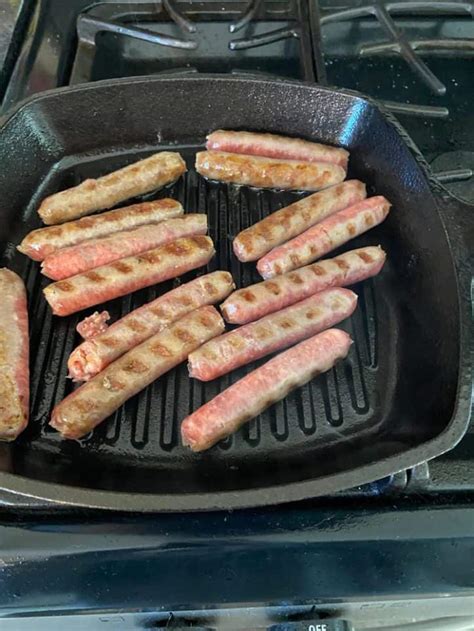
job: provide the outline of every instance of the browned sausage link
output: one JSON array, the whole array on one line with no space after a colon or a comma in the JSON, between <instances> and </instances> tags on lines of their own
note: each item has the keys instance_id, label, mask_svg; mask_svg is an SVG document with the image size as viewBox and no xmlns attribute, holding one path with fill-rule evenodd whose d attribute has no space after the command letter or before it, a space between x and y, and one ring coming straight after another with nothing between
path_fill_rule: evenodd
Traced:
<instances>
[{"instance_id":1,"label":"browned sausage link","mask_svg":"<svg viewBox=\"0 0 474 631\"><path fill-rule=\"evenodd\" d=\"M43 290L45 296L55 315L65 316L89 307L127 294L137 290L178 276L190 270L207 264L215 252L212 240L205 235L186 238L182 238L139 255L122 259L95 269L49 285Z\"/></svg>"},{"instance_id":2,"label":"browned sausage link","mask_svg":"<svg viewBox=\"0 0 474 631\"><path fill-rule=\"evenodd\" d=\"M14 440L25 428L28 422L29 408L29 347L27 303L25 286L21 278L13 272L7 269L0 269L0 293L1 297L0 306L0 440L9 441Z\"/></svg>"},{"instance_id":3,"label":"browned sausage link","mask_svg":"<svg viewBox=\"0 0 474 631\"><path fill-rule=\"evenodd\" d=\"M42 273L53 280L61 280L97 267L108 264L122 258L139 254L184 237L207 234L207 215L201 214L188 214L152 225L147 225L98 239L93 239L83 243L63 249L47 257L41 264Z\"/></svg>"},{"instance_id":4,"label":"browned sausage link","mask_svg":"<svg viewBox=\"0 0 474 631\"><path fill-rule=\"evenodd\" d=\"M119 232L136 228L148 224L153 224L182 215L184 211L180 203L174 200L167 198L125 207L102 213L96 216L83 218L58 225L35 230L26 235L17 249L34 260L41 261L58 250L96 238L101 238Z\"/></svg>"},{"instance_id":5,"label":"browned sausage link","mask_svg":"<svg viewBox=\"0 0 474 631\"><path fill-rule=\"evenodd\" d=\"M357 180L349 180L311 195L286 207L276 211L238 234L233 241L234 252L239 260L244 262L256 260L274 248L303 232L321 220L359 201L363 200L366 196L366 189L364 184Z\"/></svg>"},{"instance_id":6,"label":"browned sausage link","mask_svg":"<svg viewBox=\"0 0 474 631\"><path fill-rule=\"evenodd\" d=\"M87 179L77 186L47 197L40 205L38 213L46 225L61 223L104 209L110 208L123 201L155 190L179 178L186 170L186 165L179 153L171 152L160 152L97 179Z\"/></svg>"},{"instance_id":7,"label":"browned sausage link","mask_svg":"<svg viewBox=\"0 0 474 631\"><path fill-rule=\"evenodd\" d=\"M76 380L88 380L113 361L132 348L163 329L189 312L207 304L216 304L226 297L235 286L231 274L223 271L216 271L190 281L164 294L152 301L132 311L109 327L103 332L80 344L72 353L68 361L69 376Z\"/></svg>"},{"instance_id":8,"label":"browned sausage link","mask_svg":"<svg viewBox=\"0 0 474 631\"><path fill-rule=\"evenodd\" d=\"M376 196L361 201L330 216L313 226L298 236L275 248L259 260L257 264L257 270L265 280L311 263L321 257L355 237L378 225L387 217L391 204L384 196Z\"/></svg>"},{"instance_id":9,"label":"browned sausage link","mask_svg":"<svg viewBox=\"0 0 474 631\"><path fill-rule=\"evenodd\" d=\"M316 163L261 157L215 151L197 152L196 159L196 170L204 177L225 182L262 188L271 188L291 190L302 190L315 191L341 182L345 179L346 173L342 167L328 163Z\"/></svg>"},{"instance_id":10,"label":"browned sausage link","mask_svg":"<svg viewBox=\"0 0 474 631\"><path fill-rule=\"evenodd\" d=\"M190 354L188 365L190 376L205 381L214 379L241 366L256 360L271 353L292 345L338 323L351 315L357 305L357 295L348 290L340 288L333 288L322 291L280 311L268 315L256 321L235 329L207 343L201 348Z\"/></svg>"},{"instance_id":11,"label":"browned sausage link","mask_svg":"<svg viewBox=\"0 0 474 631\"><path fill-rule=\"evenodd\" d=\"M54 408L50 424L54 427L66 438L79 438L85 435L110 415L131 397L186 359L190 352L196 349L206 341L219 334L224 330L224 324L216 309L211 306L205 306L188 314L148 340L130 351L111 364L95 377L75 391Z\"/></svg>"},{"instance_id":12,"label":"browned sausage link","mask_svg":"<svg viewBox=\"0 0 474 631\"><path fill-rule=\"evenodd\" d=\"M236 291L230 295L220 307L225 319L230 323L243 324L252 321L296 303L329 287L342 287L353 284L379 273L385 261L386 255L382 248L373 246L350 251L331 259L324 260L298 269Z\"/></svg>"}]
</instances>

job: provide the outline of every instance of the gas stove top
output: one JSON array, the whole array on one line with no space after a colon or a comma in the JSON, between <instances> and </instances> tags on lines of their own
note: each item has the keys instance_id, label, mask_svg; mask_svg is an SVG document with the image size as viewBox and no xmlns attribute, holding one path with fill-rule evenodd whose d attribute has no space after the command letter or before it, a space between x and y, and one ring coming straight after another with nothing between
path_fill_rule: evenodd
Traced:
<instances>
[{"instance_id":1,"label":"gas stove top","mask_svg":"<svg viewBox=\"0 0 474 631\"><path fill-rule=\"evenodd\" d=\"M68 2L40 0L36 3L24 2L31 19L16 59L12 59L2 87L4 111L26 96L50 88L116 77L163 73L225 72L259 74L323 83L357 90L376 98L397 115L444 183L455 193L474 202L474 136L474 117L470 103L474 88L474 75L470 70L474 57L474 10L472 2L422 2L416 1L389 2L274 0L245 2L191 1L168 0L161 2L72 0Z\"/></svg>"},{"instance_id":2,"label":"gas stove top","mask_svg":"<svg viewBox=\"0 0 474 631\"><path fill-rule=\"evenodd\" d=\"M109 78L160 73L226 72L289 78L356 89L377 99L398 116L441 180L454 193L474 203L474 115L470 104L474 89L474 73L470 70L474 60L474 4L467 2L306 2L299 0L236 2L183 2L172 0L150 3L133 0L129 2L76 0L40 0L25 3L11 47L17 54L10 54L1 89L3 112L25 97L47 89ZM455 450L437 459L373 484L340 494L347 498L408 493L471 493L474 489L469 471L474 455L474 427ZM1 500L4 504L40 508L46 503L3 493Z\"/></svg>"},{"instance_id":3,"label":"gas stove top","mask_svg":"<svg viewBox=\"0 0 474 631\"><path fill-rule=\"evenodd\" d=\"M10 493L0 493L1 578L0 613L2 629L64 628L63 614L68 612L68 626L83 628L86 613L88 628L210 628L338 631L355 629L401 629L416 619L439 618L429 629L468 629L472 621L472 522L474 431L473 425L456 449L432 461L368 485L325 498L267 509L193 515L134 516L77 509ZM157 1L23 0L0 82L1 109L3 113L28 96L52 88L116 77L164 73L233 73L295 79L358 90L381 101L402 122L442 182L453 193L474 203L474 115L471 102L474 91L474 4L469 2L389 2L346 0Z\"/></svg>"}]
</instances>

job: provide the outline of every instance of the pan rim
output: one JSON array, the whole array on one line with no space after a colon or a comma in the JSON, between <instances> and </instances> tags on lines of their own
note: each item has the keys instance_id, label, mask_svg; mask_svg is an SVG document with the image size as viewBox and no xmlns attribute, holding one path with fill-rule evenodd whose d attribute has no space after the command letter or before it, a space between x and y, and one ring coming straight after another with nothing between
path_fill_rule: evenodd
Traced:
<instances>
[{"instance_id":1,"label":"pan rim","mask_svg":"<svg viewBox=\"0 0 474 631\"><path fill-rule=\"evenodd\" d=\"M53 482L38 481L13 473L0 472L0 488L27 497L51 501L59 505L115 510L119 507L128 511L153 512L170 512L223 510L256 506L266 506L328 495L341 489L361 485L411 467L426 460L425 450L431 449L436 457L451 449L461 440L469 425L471 413L472 381L472 311L468 304L468 275L463 274L458 261L453 257L456 264L460 336L458 341L460 351L457 390L451 418L444 431L437 436L401 453L346 471L304 481L266 487L262 489L240 489L231 491L185 494L180 495L172 494L137 493L91 489ZM94 83L58 88L34 95L16 105L0 123L0 134L24 108L64 93L99 90L112 85L140 84L154 82L194 82L211 81L241 82L259 84L285 84L320 92L335 93L357 99L374 107L395 129L416 160L426 178L437 205L442 223L449 241L452 237L452 232L441 208L442 202L440 192L444 193L455 203L469 207L436 182L429 166L415 144L394 117L375 101L359 92L290 80L257 77L201 74L197 76L147 76L99 81ZM127 500L125 507L123 501L126 496Z\"/></svg>"}]
</instances>

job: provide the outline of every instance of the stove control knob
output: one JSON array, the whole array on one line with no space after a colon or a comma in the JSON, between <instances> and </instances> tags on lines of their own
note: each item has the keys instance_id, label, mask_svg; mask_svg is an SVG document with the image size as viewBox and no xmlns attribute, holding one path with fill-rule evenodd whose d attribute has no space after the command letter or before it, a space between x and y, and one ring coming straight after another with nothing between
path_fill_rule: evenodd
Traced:
<instances>
[{"instance_id":1,"label":"stove control knob","mask_svg":"<svg viewBox=\"0 0 474 631\"><path fill-rule=\"evenodd\" d=\"M353 627L350 623L344 620L337 620L323 619L325 620L288 622L281 623L270 626L267 631L352 631Z\"/></svg>"}]
</instances>

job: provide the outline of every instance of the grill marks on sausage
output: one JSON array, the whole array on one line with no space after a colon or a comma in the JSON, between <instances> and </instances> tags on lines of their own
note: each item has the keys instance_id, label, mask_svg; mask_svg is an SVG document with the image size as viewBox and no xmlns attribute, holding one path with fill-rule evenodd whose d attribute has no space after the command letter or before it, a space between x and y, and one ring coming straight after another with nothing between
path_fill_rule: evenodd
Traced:
<instances>
[{"instance_id":1,"label":"grill marks on sausage","mask_svg":"<svg viewBox=\"0 0 474 631\"><path fill-rule=\"evenodd\" d=\"M222 152L210 151L197 153L195 166L198 173L207 178L245 185L260 187L315 191L328 185L340 182L345 179L345 170L337 165L324 165L320 163L300 162L296 161Z\"/></svg>"},{"instance_id":2,"label":"grill marks on sausage","mask_svg":"<svg viewBox=\"0 0 474 631\"><path fill-rule=\"evenodd\" d=\"M164 357L171 357L172 355L172 351L165 346L164 344L160 343L153 343L150 347L150 351L157 356Z\"/></svg>"},{"instance_id":3,"label":"grill marks on sausage","mask_svg":"<svg viewBox=\"0 0 474 631\"><path fill-rule=\"evenodd\" d=\"M124 326L135 333L142 333L147 330L146 329L146 328L143 323L142 323L137 319L132 319L129 319L124 322Z\"/></svg>"},{"instance_id":4,"label":"grill marks on sausage","mask_svg":"<svg viewBox=\"0 0 474 631\"><path fill-rule=\"evenodd\" d=\"M323 291L282 310L227 333L209 342L189 356L189 371L191 376L207 382L249 362L286 347L338 322L351 314L355 308L357 297L353 292L338 288Z\"/></svg>"},{"instance_id":5,"label":"grill marks on sausage","mask_svg":"<svg viewBox=\"0 0 474 631\"><path fill-rule=\"evenodd\" d=\"M247 302L254 302L256 298L255 299L255 295L249 290L244 290L241 295Z\"/></svg>"},{"instance_id":6,"label":"grill marks on sausage","mask_svg":"<svg viewBox=\"0 0 474 631\"><path fill-rule=\"evenodd\" d=\"M125 200L157 189L174 180L186 171L186 166L179 153L167 152L160 152L121 169L103 176L95 180L89 178L76 186L52 195L44 199L38 209L38 213L46 224L54 224L61 223L111 207Z\"/></svg>"},{"instance_id":7,"label":"grill marks on sausage","mask_svg":"<svg viewBox=\"0 0 474 631\"><path fill-rule=\"evenodd\" d=\"M245 262L258 259L275 247L300 234L323 219L365 198L366 192L365 185L357 180L350 180L313 194L286 207L275 211L260 221L239 233L233 241L233 249L238 259Z\"/></svg>"},{"instance_id":8,"label":"grill marks on sausage","mask_svg":"<svg viewBox=\"0 0 474 631\"><path fill-rule=\"evenodd\" d=\"M178 340L182 342L190 345L195 343L195 340L193 336L187 331L183 329L176 329L173 334Z\"/></svg>"},{"instance_id":9,"label":"grill marks on sausage","mask_svg":"<svg viewBox=\"0 0 474 631\"><path fill-rule=\"evenodd\" d=\"M68 281L60 281L54 284L56 289L62 292L71 292L75 290L75 288L72 282Z\"/></svg>"},{"instance_id":10,"label":"grill marks on sausage","mask_svg":"<svg viewBox=\"0 0 474 631\"><path fill-rule=\"evenodd\" d=\"M105 281L105 278L97 272L93 271L89 271L89 272L84 273L84 277L86 278L93 283L101 283ZM114 264L111 265L114 266ZM130 269L129 272L131 271Z\"/></svg>"},{"instance_id":11,"label":"grill marks on sausage","mask_svg":"<svg viewBox=\"0 0 474 631\"><path fill-rule=\"evenodd\" d=\"M276 356L235 383L183 420L181 430L183 444L188 445L195 451L201 451L210 447L239 428L244 423L261 413L264 409L285 397L290 391L308 382L313 376L329 370L337 360L347 356L351 342L350 337L343 331L332 329L319 334Z\"/></svg>"},{"instance_id":12,"label":"grill marks on sausage","mask_svg":"<svg viewBox=\"0 0 474 631\"><path fill-rule=\"evenodd\" d=\"M266 289L271 293L274 295L278 296L281 292L280 288L277 283L271 282L273 281L269 281L266 285Z\"/></svg>"},{"instance_id":13,"label":"grill marks on sausage","mask_svg":"<svg viewBox=\"0 0 474 631\"><path fill-rule=\"evenodd\" d=\"M122 259L72 277L64 281L53 283L44 289L44 294L56 315L67 315L96 304L169 279L206 264L215 253L212 240L207 236L182 237L173 242L141 254ZM58 293L67 292L67 297L59 299Z\"/></svg>"},{"instance_id":14,"label":"grill marks on sausage","mask_svg":"<svg viewBox=\"0 0 474 631\"><path fill-rule=\"evenodd\" d=\"M100 373L72 393L54 409L50 424L57 429L67 438L79 438L91 430L106 418L129 398L144 388L160 376L185 360L188 354L212 337L221 333L224 328L223 321L214 307L204 306L185 315L165 329L133 348L108 366Z\"/></svg>"},{"instance_id":15,"label":"grill marks on sausage","mask_svg":"<svg viewBox=\"0 0 474 631\"><path fill-rule=\"evenodd\" d=\"M129 265L124 262L119 260L113 263L111 263L111 267L118 272L123 274L127 274L131 273L132 269Z\"/></svg>"},{"instance_id":16,"label":"grill marks on sausage","mask_svg":"<svg viewBox=\"0 0 474 631\"><path fill-rule=\"evenodd\" d=\"M357 257L358 255L360 259L366 263L372 263L373 261L373 257L369 254L368 253L363 251L359 251L358 253L357 251Z\"/></svg>"},{"instance_id":17,"label":"grill marks on sausage","mask_svg":"<svg viewBox=\"0 0 474 631\"><path fill-rule=\"evenodd\" d=\"M303 265L306 265L323 256L335 248L342 245L355 236L363 233L371 227L380 224L386 217L390 208L390 203L382 196L375 196L352 205L326 218L299 235L280 246L276 247L258 261L257 268L262 277L267 279L292 270Z\"/></svg>"},{"instance_id":18,"label":"grill marks on sausage","mask_svg":"<svg viewBox=\"0 0 474 631\"><path fill-rule=\"evenodd\" d=\"M140 374L148 372L151 369L147 365L137 359L132 359L127 362L121 367L124 372Z\"/></svg>"},{"instance_id":19,"label":"grill marks on sausage","mask_svg":"<svg viewBox=\"0 0 474 631\"><path fill-rule=\"evenodd\" d=\"M385 254L381 248L372 246L348 252L332 259L324 260L275 277L271 280L267 280L236 291L227 298L221 306L221 310L228 321L235 324L245 324L298 302L329 287L346 286L360 281L377 274L383 266L385 259ZM248 291L254 296L251 301L247 300Z\"/></svg>"},{"instance_id":20,"label":"grill marks on sausage","mask_svg":"<svg viewBox=\"0 0 474 631\"><path fill-rule=\"evenodd\" d=\"M216 271L197 278L184 284L135 310L109 326L108 330L83 343L73 351L68 361L70 376L76 380L87 380L129 350L160 331L188 313L204 305L216 303L227 297L234 287L232 276L228 272ZM214 321L205 311L196 316L203 326L213 326Z\"/></svg>"},{"instance_id":21,"label":"grill marks on sausage","mask_svg":"<svg viewBox=\"0 0 474 631\"><path fill-rule=\"evenodd\" d=\"M35 260L41 261L58 250L76 245L92 239L103 238L122 232L138 228L147 224L155 224L182 215L184 211L180 203L171 199L163 199L133 205L105 212L99 215L91 217L86 217L60 225L37 229L25 236L18 249Z\"/></svg>"}]
</instances>

